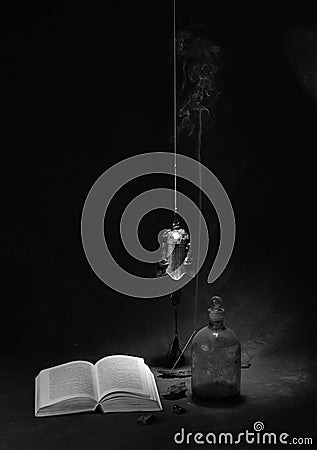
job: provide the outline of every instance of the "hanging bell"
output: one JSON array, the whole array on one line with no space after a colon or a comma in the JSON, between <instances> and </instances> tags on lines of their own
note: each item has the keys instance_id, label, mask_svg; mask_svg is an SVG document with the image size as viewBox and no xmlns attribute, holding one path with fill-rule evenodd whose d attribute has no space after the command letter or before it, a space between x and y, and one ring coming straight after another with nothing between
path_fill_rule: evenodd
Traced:
<instances>
[{"instance_id":1,"label":"hanging bell","mask_svg":"<svg viewBox=\"0 0 317 450\"><path fill-rule=\"evenodd\" d=\"M162 260L158 263L157 276L159 277L168 275L173 279L177 281L186 273L190 276L193 276L192 264L193 260L191 255L190 238L189 233L184 229L180 228L179 219L175 216L172 227L172 228L165 231L162 236L166 240L162 244Z\"/></svg>"}]
</instances>

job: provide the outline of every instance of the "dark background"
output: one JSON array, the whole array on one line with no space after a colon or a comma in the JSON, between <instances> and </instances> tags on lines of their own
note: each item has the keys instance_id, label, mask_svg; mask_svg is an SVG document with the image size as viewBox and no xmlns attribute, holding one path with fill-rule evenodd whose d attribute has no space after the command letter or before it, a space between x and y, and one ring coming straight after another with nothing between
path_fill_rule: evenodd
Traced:
<instances>
[{"instance_id":1,"label":"dark background","mask_svg":"<svg viewBox=\"0 0 317 450\"><path fill-rule=\"evenodd\" d=\"M1 25L2 97L1 102L2 212L1 253L3 284L1 318L2 353L14 355L46 354L36 364L35 370L80 357L95 361L106 354L124 353L142 355L150 362L164 355L173 336L173 310L168 297L153 299L129 298L111 290L96 277L86 260L81 243L80 222L84 201L93 183L107 168L127 157L145 152L171 151L173 127L173 75L171 61L172 7L170 2L118 2L103 7L91 4L37 7L25 4L21 7L1 6ZM267 357L276 352L300 353L309 356L314 349L315 305L316 193L315 154L317 146L316 120L317 94L317 21L312 2L212 1L179 1L177 20L177 29L184 29L192 23L204 24L210 37L225 50L226 65L222 74L223 92L217 103L214 125L204 134L202 142L202 162L215 173L227 191L234 209L237 225L235 249L226 270L216 283L208 285L207 276L218 245L219 231L216 216L207 199L203 198L203 211L213 238L206 263L199 275L198 323L202 327L207 321L206 311L212 295L223 295L227 311L227 323L240 336L245 359ZM171 187L173 181L167 177L152 176L131 184L116 196L107 215L107 238L113 252L130 271L150 274L152 269L126 258L118 234L119 218L129 200L149 187ZM184 287L180 311L180 339L182 346L193 329L195 280ZM141 240L148 249L154 249L157 233L151 225L160 229L170 226L170 215L150 213L141 224ZM192 141L181 137L178 152L197 158ZM195 198L197 191L185 184L184 193Z\"/></svg>"}]
</instances>

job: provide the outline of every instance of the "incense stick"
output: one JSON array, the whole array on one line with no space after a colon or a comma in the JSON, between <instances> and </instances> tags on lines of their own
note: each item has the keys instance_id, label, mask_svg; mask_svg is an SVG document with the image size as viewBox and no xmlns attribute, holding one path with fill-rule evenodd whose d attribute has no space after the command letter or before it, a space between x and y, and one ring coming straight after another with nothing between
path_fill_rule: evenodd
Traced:
<instances>
[{"instance_id":1,"label":"incense stick","mask_svg":"<svg viewBox=\"0 0 317 450\"><path fill-rule=\"evenodd\" d=\"M175 368L177 364L182 356L184 352L188 346L192 338L196 332L196 330L194 330L190 336L183 349L184 350L182 350L180 355L174 364L170 371L171 374L172 372Z\"/></svg>"}]
</instances>

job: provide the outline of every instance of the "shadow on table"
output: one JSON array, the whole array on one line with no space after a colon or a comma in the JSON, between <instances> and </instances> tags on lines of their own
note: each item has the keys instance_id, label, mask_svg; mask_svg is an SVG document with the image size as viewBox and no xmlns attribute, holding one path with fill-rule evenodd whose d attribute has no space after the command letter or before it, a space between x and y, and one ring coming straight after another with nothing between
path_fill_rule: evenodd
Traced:
<instances>
[{"instance_id":1,"label":"shadow on table","mask_svg":"<svg viewBox=\"0 0 317 450\"><path fill-rule=\"evenodd\" d=\"M228 408L229 407L236 407L241 405L245 403L246 399L246 396L244 395L239 394L229 398L218 399L214 399L207 401L196 396L196 395L192 394L190 398L195 403L199 405L204 406L211 408L216 407L214 408L224 407Z\"/></svg>"}]
</instances>

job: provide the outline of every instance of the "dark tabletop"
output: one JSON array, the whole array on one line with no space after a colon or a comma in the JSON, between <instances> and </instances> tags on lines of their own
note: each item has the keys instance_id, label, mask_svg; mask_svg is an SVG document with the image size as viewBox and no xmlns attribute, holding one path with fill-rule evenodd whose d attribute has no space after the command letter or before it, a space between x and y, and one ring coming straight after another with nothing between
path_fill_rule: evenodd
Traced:
<instances>
[{"instance_id":1,"label":"dark tabletop","mask_svg":"<svg viewBox=\"0 0 317 450\"><path fill-rule=\"evenodd\" d=\"M37 374L38 358L25 355L20 358L7 357L3 359L0 375L1 403L0 450L57 450L142 449L166 449L180 447L174 441L174 435L183 428L185 434L201 432L205 438L207 433L233 432L235 437L246 430L253 432L254 423L260 421L264 424L263 432L288 433L291 437L314 437L316 433L316 394L312 379L316 367L313 359L301 356L275 355L268 358L254 360L250 368L242 370L242 390L240 399L232 402L207 406L195 403L191 397L190 386L190 378L180 379L166 379L158 378L157 368L151 367L156 376L158 387L162 395L172 383L185 381L188 388L187 397L179 400L162 400L164 411L155 413L156 421L151 425L142 425L136 422L141 413L117 413L113 414L87 413L45 418L34 418L34 378ZM184 415L175 415L171 409L176 402L187 410ZM182 443L184 448L196 448L192 434L189 438L190 444ZM239 448L253 448L243 443Z\"/></svg>"}]
</instances>

